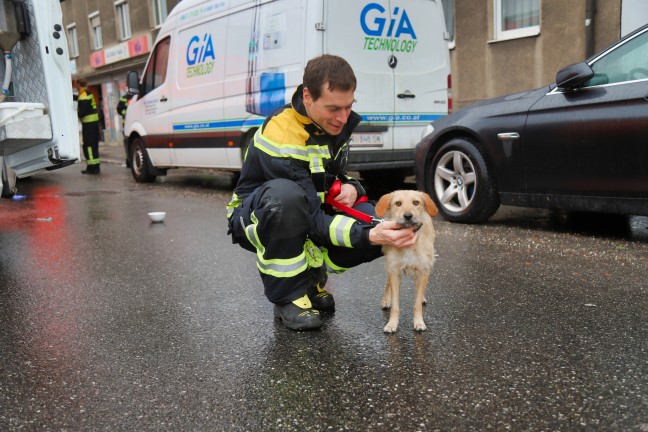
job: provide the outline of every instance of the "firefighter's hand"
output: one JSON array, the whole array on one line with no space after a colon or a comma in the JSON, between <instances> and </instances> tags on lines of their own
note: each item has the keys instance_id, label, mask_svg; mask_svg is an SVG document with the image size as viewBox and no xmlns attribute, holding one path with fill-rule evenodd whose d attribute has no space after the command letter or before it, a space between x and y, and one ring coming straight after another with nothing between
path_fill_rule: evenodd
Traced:
<instances>
[{"instance_id":1,"label":"firefighter's hand","mask_svg":"<svg viewBox=\"0 0 648 432\"><path fill-rule=\"evenodd\" d=\"M334 199L344 205L351 207L354 205L358 197L358 194L356 188L350 184L342 184L340 192Z\"/></svg>"},{"instance_id":2,"label":"firefighter's hand","mask_svg":"<svg viewBox=\"0 0 648 432\"><path fill-rule=\"evenodd\" d=\"M372 228L369 232L369 240L374 245L387 245L399 248L413 247L415 245L418 233L414 231L413 227L406 228L402 228L401 225L394 221L385 221Z\"/></svg>"}]
</instances>

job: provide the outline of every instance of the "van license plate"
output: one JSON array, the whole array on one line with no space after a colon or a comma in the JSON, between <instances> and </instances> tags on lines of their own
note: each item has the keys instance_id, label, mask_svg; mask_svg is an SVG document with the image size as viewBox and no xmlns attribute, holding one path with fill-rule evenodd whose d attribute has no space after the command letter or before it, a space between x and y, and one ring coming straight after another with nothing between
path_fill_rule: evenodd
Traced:
<instances>
[{"instance_id":1,"label":"van license plate","mask_svg":"<svg viewBox=\"0 0 648 432\"><path fill-rule=\"evenodd\" d=\"M383 133L352 133L351 147L382 147L384 144Z\"/></svg>"}]
</instances>

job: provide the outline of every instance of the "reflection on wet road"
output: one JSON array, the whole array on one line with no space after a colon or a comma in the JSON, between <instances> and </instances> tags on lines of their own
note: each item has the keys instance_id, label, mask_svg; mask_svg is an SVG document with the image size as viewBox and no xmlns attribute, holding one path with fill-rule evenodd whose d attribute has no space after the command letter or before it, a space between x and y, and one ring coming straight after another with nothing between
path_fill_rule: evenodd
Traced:
<instances>
[{"instance_id":1,"label":"reflection on wet road","mask_svg":"<svg viewBox=\"0 0 648 432\"><path fill-rule=\"evenodd\" d=\"M457 225L436 219L438 260L429 283L425 316L429 331L419 334L411 330L412 281L405 280L400 331L392 336L381 332L388 316L379 305L385 278L381 260L330 278L338 307L319 332L294 333L275 321L256 272L254 256L231 244L226 234L224 206L231 194L229 175L178 170L155 185L134 184L126 168L107 163L100 178L81 176L75 166L20 182L21 199L0 202L0 430L293 430L297 431L344 430L648 430L648 357L646 350L648 295L645 278L648 261L648 218L566 214L541 210L502 208L487 225ZM147 211L167 211L165 223L150 224Z\"/></svg>"}]
</instances>

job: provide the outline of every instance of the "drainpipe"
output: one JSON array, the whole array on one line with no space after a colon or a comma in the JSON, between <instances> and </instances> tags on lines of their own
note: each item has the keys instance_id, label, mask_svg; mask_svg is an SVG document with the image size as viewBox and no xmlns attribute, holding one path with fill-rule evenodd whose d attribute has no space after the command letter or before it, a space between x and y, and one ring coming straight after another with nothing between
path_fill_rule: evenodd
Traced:
<instances>
[{"instance_id":1,"label":"drainpipe","mask_svg":"<svg viewBox=\"0 0 648 432\"><path fill-rule=\"evenodd\" d=\"M596 10L596 0L586 0L586 9L585 32L585 50L586 58L588 58L595 53L595 19L594 21Z\"/></svg>"}]
</instances>

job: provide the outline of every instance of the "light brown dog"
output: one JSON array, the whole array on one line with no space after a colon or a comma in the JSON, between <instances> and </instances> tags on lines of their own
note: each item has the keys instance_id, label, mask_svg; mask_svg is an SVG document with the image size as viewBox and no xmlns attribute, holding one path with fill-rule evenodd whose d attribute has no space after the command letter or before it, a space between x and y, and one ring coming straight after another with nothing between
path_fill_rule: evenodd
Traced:
<instances>
[{"instance_id":1,"label":"light brown dog","mask_svg":"<svg viewBox=\"0 0 648 432\"><path fill-rule=\"evenodd\" d=\"M400 316L399 298L402 274L412 276L415 280L416 291L413 312L413 320L414 330L419 331L427 330L423 319L422 308L426 302L425 295L426 286L435 260L434 251L435 232L431 218L437 215L438 210L429 195L423 192L411 190L398 190L386 195L382 196L376 206L376 216L389 220L398 222L403 228L412 227L419 232L414 248L397 248L390 246L382 246L385 262L385 267L388 277L381 305L383 309L391 309L388 322L384 328L385 333L394 333L397 329Z\"/></svg>"}]
</instances>

